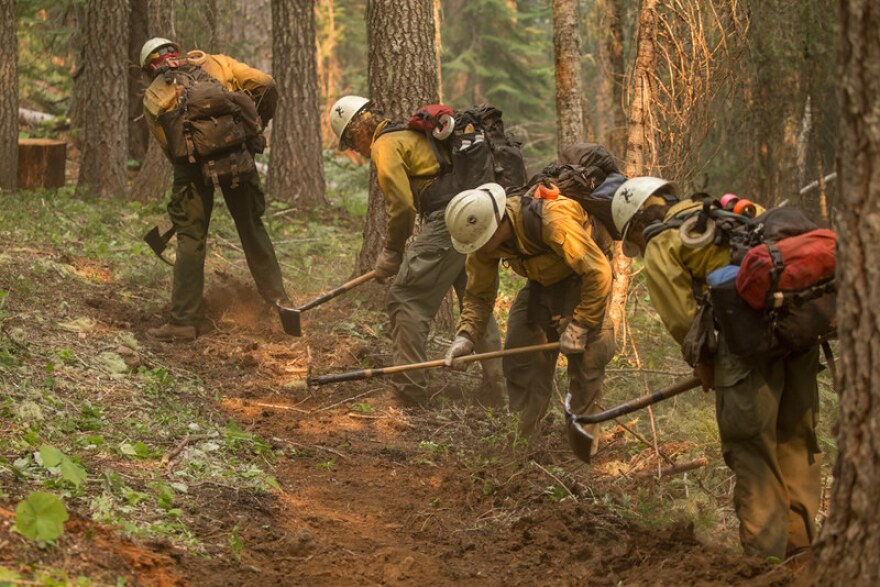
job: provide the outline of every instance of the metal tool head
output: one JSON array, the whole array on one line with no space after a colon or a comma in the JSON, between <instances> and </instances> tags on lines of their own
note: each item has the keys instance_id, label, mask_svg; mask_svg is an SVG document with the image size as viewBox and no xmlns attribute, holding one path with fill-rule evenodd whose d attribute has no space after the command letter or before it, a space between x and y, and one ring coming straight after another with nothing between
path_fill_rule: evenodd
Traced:
<instances>
[{"instance_id":1,"label":"metal tool head","mask_svg":"<svg viewBox=\"0 0 880 587\"><path fill-rule=\"evenodd\" d=\"M565 400L564 407L566 418L566 434L570 447L576 456L582 461L586 463L591 463L591 451L595 440L592 434L586 431L581 424L577 421L577 417L570 409L571 394L567 394Z\"/></svg>"},{"instance_id":2,"label":"metal tool head","mask_svg":"<svg viewBox=\"0 0 880 587\"><path fill-rule=\"evenodd\" d=\"M301 309L291 307L284 305L279 299L276 304L281 322L285 333L292 336L298 337L302 335L301 324Z\"/></svg>"},{"instance_id":3,"label":"metal tool head","mask_svg":"<svg viewBox=\"0 0 880 587\"><path fill-rule=\"evenodd\" d=\"M160 234L158 226L154 226L144 237L143 239L151 249L162 261L171 266L175 265L165 257L163 253L167 247L169 240L173 236L174 230L170 230L163 234Z\"/></svg>"}]
</instances>

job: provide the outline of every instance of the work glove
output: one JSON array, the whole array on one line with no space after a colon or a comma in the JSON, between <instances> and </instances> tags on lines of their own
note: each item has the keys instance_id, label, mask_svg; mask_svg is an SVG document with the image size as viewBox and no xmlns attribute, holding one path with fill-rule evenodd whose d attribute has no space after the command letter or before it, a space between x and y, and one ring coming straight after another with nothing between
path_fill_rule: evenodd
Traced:
<instances>
[{"instance_id":1,"label":"work glove","mask_svg":"<svg viewBox=\"0 0 880 587\"><path fill-rule=\"evenodd\" d=\"M402 261L402 253L396 251L392 251L388 249L383 249L376 262L374 269L376 273L376 279L381 282L384 279L396 275Z\"/></svg>"},{"instance_id":2,"label":"work glove","mask_svg":"<svg viewBox=\"0 0 880 587\"><path fill-rule=\"evenodd\" d=\"M472 353L474 349L474 342L466 335L460 333L454 340L448 348L444 358L445 365L454 369L465 369L466 363L454 360L459 357L466 356Z\"/></svg>"},{"instance_id":3,"label":"work glove","mask_svg":"<svg viewBox=\"0 0 880 587\"><path fill-rule=\"evenodd\" d=\"M714 379L714 365L706 363L697 363L694 367L694 376L700 379L703 391L706 392L714 388L715 384Z\"/></svg>"},{"instance_id":4,"label":"work glove","mask_svg":"<svg viewBox=\"0 0 880 587\"><path fill-rule=\"evenodd\" d=\"M571 320L565 328L560 338L560 351L564 354L568 355L575 354L583 354L585 351L589 330L579 324L575 320Z\"/></svg>"}]
</instances>

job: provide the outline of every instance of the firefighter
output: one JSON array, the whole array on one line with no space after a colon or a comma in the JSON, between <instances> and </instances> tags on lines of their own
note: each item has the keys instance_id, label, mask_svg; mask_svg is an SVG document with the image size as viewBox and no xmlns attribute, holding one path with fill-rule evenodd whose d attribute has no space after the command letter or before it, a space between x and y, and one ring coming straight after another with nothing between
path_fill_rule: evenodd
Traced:
<instances>
[{"instance_id":1,"label":"firefighter","mask_svg":"<svg viewBox=\"0 0 880 587\"><path fill-rule=\"evenodd\" d=\"M466 280L464 256L453 249L444 219L444 208L453 195L428 189L440 168L438 159L423 133L405 129L389 132L391 121L366 98L346 95L334 104L330 113L331 127L338 138L340 150L351 149L372 161L385 202L387 225L384 247L375 265L378 279L395 278L388 292L386 306L390 318L394 365L426 361L425 348L430 324L451 287L461 299ZM405 405L425 405L428 401L427 379L423 370L395 375L392 382L399 397ZM478 400L481 404L500 406L505 402L500 359L482 362L483 380ZM477 345L483 353L499 349L500 341L497 325L493 322L484 337L477 338ZM407 241L412 234L417 213L424 220L421 230L407 247Z\"/></svg>"},{"instance_id":2,"label":"firefighter","mask_svg":"<svg viewBox=\"0 0 880 587\"><path fill-rule=\"evenodd\" d=\"M249 170L235 177L233 181L219 183L204 175L198 160L174 159L169 152L169 137L159 122L162 115L176 108L184 80L181 76L197 77L197 69L217 79L228 91L247 91L255 102L257 112L264 128L273 116L277 102L277 91L274 80L268 75L224 55L192 51L182 56L178 43L164 38L152 38L143 45L140 58L142 68L152 80L144 95L144 116L150 131L173 163L173 179L172 194L167 209L177 235L177 252L174 266L170 320L165 325L147 330L149 336L160 341L190 341L196 338L203 311L204 267L207 244L207 234L214 202L215 185L219 185L238 232L248 265L260 294L267 303L287 300L275 251L261 218L265 209L265 199L252 158L253 152L261 152L265 143L261 135L253 137L248 144Z\"/></svg>"},{"instance_id":3,"label":"firefighter","mask_svg":"<svg viewBox=\"0 0 880 587\"><path fill-rule=\"evenodd\" d=\"M741 357L730 352L723 336L719 336L715 357L695 364L695 374L701 378L704 389L716 389L716 414L725 462L737 474L733 500L740 523L740 539L746 553L782 559L808 547L815 537L815 519L820 497L820 456L816 436L818 405L818 344L801 353L783 349L765 356ZM709 242L697 247L684 245L675 217L702 208L702 201L678 198L674 184L655 177L636 177L625 182L616 192L611 206L614 221L632 255L639 253L644 257L646 280L651 300L668 331L682 345L698 314L698 295L702 297L708 274L730 263L729 248Z\"/></svg>"},{"instance_id":4,"label":"firefighter","mask_svg":"<svg viewBox=\"0 0 880 587\"><path fill-rule=\"evenodd\" d=\"M487 184L458 194L447 206L446 219L454 247L467 257L467 285L456 337L446 352L447 364L454 366L455 358L469 354L491 320L499 283L499 263L503 263L528 280L517 296L509 312L505 349L560 341L560 350L506 357L503 363L511 409L520 413L520 433L533 440L552 397L552 385L559 352L567 356L573 411L580 414L593 412L601 398L605 366L613 357L615 350L613 326L606 308L611 294L612 273L607 254L594 242L592 225L585 211L577 201L563 197L543 200L540 215L530 219L536 213L523 196L506 197L504 189L496 184ZM526 226L536 220L539 224L538 231L531 233Z\"/></svg>"}]
</instances>

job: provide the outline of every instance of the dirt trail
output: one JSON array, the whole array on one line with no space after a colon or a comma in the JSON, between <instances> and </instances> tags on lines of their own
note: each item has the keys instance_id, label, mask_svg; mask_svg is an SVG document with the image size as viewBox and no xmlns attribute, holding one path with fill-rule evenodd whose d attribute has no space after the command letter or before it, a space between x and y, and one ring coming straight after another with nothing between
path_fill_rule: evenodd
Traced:
<instances>
[{"instance_id":1,"label":"dirt trail","mask_svg":"<svg viewBox=\"0 0 880 587\"><path fill-rule=\"evenodd\" d=\"M699 544L689 527L646 529L594 502L587 484L564 488L570 494L548 498L547 486L557 486L553 465L576 466L559 433L547 437L538 463L529 462L522 449L504 447L505 418L462 403L436 410L403 410L380 380L348 383L311 390L284 387L285 382L304 377L309 355L324 370L345 370L373 350L331 333L311 316L303 339L286 338L271 311L253 305L254 292L239 286L211 291L211 313L216 329L189 346L148 342L144 331L158 319L108 288L64 291L66 303L75 304L107 327L129 329L164 365L202 375L209 396L220 399L205 409L219 410L281 451L274 472L281 490L249 493L210 482L191 489L184 507L187 522L206 549L200 555L162 541L127 540L112 529L79 518L69 521L58 550L42 553L29 549L28 556L84 573L107 570L132 577L135 585L583 585L789 584L796 576L791 570ZM324 325L345 320L344 303L321 312ZM229 535L238 534L242 544L238 560L229 554ZM9 535L9 511L0 517L0 539ZM357 410L357 401L370 404Z\"/></svg>"}]
</instances>

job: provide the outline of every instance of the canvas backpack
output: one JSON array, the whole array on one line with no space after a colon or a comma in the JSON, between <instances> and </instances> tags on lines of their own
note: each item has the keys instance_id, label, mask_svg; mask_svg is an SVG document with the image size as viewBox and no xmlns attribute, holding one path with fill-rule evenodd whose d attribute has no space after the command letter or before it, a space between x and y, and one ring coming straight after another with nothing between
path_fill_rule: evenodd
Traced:
<instances>
[{"instance_id":1,"label":"canvas backpack","mask_svg":"<svg viewBox=\"0 0 880 587\"><path fill-rule=\"evenodd\" d=\"M785 350L802 351L835 335L836 329L836 234L832 231L820 228L799 209L788 207L772 208L754 218L748 218L722 210L714 199L704 198L704 207L644 232L650 239L669 227L687 231L696 224L698 234L708 228L708 222L714 222L713 244L730 247L730 264L707 275L708 297L703 303L711 304L715 322L729 348L735 355L750 356Z\"/></svg>"},{"instance_id":2,"label":"canvas backpack","mask_svg":"<svg viewBox=\"0 0 880 587\"><path fill-rule=\"evenodd\" d=\"M455 195L466 189L475 188L485 183L494 182L508 188L520 186L526 182L525 166L519 144L511 134L505 132L501 111L494 107L486 105L454 111L446 105L432 104L418 109L407 122L392 123L384 128L381 134L405 130L412 130L424 133L441 167L436 175L411 177L411 179L431 179L430 183L420 195L420 213L424 215L444 208ZM450 133L435 133L445 115L455 119Z\"/></svg>"},{"instance_id":3,"label":"canvas backpack","mask_svg":"<svg viewBox=\"0 0 880 587\"><path fill-rule=\"evenodd\" d=\"M544 243L541 235L544 202L555 197L562 197L576 200L586 212L591 225L593 239L608 257L613 253L613 241L622 239L614 224L611 212L611 203L616 189L627 180L619 171L610 153L601 144L583 143L564 148L559 161L547 165L524 186L510 194L522 197L523 222L527 238L534 243Z\"/></svg>"},{"instance_id":4,"label":"canvas backpack","mask_svg":"<svg viewBox=\"0 0 880 587\"><path fill-rule=\"evenodd\" d=\"M169 69L165 74L166 83L173 84L178 94L177 103L175 107L159 115L158 121L166 136L169 154L174 162L186 162L199 165L204 179L218 186L236 187L241 177L256 170L252 152L261 152L264 144L261 123L253 100L245 92L230 92L215 78L196 65L184 65L177 68Z\"/></svg>"}]
</instances>

